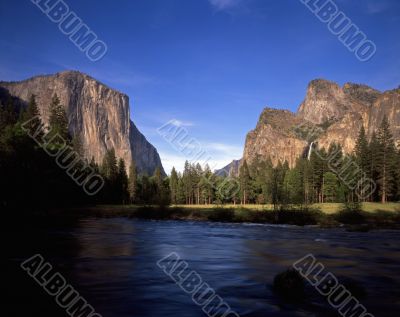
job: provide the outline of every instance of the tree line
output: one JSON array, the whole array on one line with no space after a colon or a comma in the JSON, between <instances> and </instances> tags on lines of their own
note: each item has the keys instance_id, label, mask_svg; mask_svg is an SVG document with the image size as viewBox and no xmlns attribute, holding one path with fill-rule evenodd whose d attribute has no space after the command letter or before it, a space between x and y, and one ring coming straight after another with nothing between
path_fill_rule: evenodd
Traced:
<instances>
[{"instance_id":1,"label":"tree line","mask_svg":"<svg viewBox=\"0 0 400 317\"><path fill-rule=\"evenodd\" d=\"M207 166L203 171L200 165L190 164L186 161L183 173L179 173L173 168L170 179L171 204L208 204L212 203L253 204L306 204L332 202L375 202L400 201L400 150L396 148L387 118L385 116L379 128L368 140L364 127L360 128L354 151L349 155L345 155L340 145L334 143L326 150L322 148L313 148L309 157L300 157L293 168L289 168L288 162L279 162L275 167L270 159L264 159L258 155L250 165L243 159L237 176L232 173L225 177L213 175Z\"/></svg>"},{"instance_id":2,"label":"tree line","mask_svg":"<svg viewBox=\"0 0 400 317\"><path fill-rule=\"evenodd\" d=\"M163 177L161 169L157 168L153 175L139 173L134 160L129 168L122 159L118 159L114 149L108 149L99 165L92 159L85 162L104 179L104 186L96 196L88 196L55 162L27 133L22 124L30 122L28 128L46 140L46 149L54 151L67 144L83 158L83 151L81 141L77 135L72 135L68 128L68 117L58 97L54 95L48 107L49 123L46 127L40 119L36 98L33 94L27 104L3 91L0 91L0 184L1 188L0 201L1 206L6 208L58 206L90 204L136 204L149 205L190 204L222 204L226 203L239 204L305 204L329 202L376 201L398 201L400 197L400 150L396 149L387 118L384 118L379 129L368 139L364 127L360 130L354 152L346 156L339 145L333 143L328 150L315 148L311 152L310 157L299 158L294 167L290 169L287 162L280 162L275 167L270 160L258 157L249 164L243 159L238 175L219 176L213 173L208 166L186 162L182 172L178 172L173 168L169 177ZM78 164L71 173L81 173L82 166Z\"/></svg>"},{"instance_id":3,"label":"tree line","mask_svg":"<svg viewBox=\"0 0 400 317\"><path fill-rule=\"evenodd\" d=\"M56 164L55 159L49 154L68 146L82 158L84 154L81 141L77 135L72 135L68 128L68 118L64 107L55 93L48 107L49 121L46 127L42 121L35 96L31 96L27 105L21 100L10 95L7 91L0 90L0 187L2 188L0 196L0 206L6 209L36 209L42 207L47 207L90 204L126 204L130 203L168 205L170 200L169 187L169 180L163 177L160 168L155 169L154 175L138 174L134 161L128 169L123 159L116 158L114 149L107 150L100 165L92 159L79 164L68 170L68 174ZM87 164L95 173L100 175L104 181L104 186L97 195L89 196L71 179L70 175L79 175L84 178L82 174L83 164ZM40 145L34 139L44 141Z\"/></svg>"}]
</instances>

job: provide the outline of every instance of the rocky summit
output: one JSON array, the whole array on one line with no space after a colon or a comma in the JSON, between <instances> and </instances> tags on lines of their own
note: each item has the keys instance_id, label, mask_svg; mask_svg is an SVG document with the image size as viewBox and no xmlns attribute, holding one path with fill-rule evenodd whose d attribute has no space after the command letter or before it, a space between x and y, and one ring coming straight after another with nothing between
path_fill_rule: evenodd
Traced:
<instances>
[{"instance_id":1,"label":"rocky summit","mask_svg":"<svg viewBox=\"0 0 400 317\"><path fill-rule=\"evenodd\" d=\"M358 134L363 124L369 137L378 129L384 116L387 116L396 144L400 148L400 88L383 92L364 85L345 83L342 88L336 83L322 79L317 79L310 82L307 89L306 97L299 107L297 113L284 110L265 108L261 114L256 128L247 134L243 157L249 164L257 158L270 159L274 165L286 161L293 167L298 157L306 155L311 142L322 148L328 148L333 142L342 146L345 153L351 153L354 149ZM231 170L229 164L224 170Z\"/></svg>"},{"instance_id":2,"label":"rocky summit","mask_svg":"<svg viewBox=\"0 0 400 317\"><path fill-rule=\"evenodd\" d=\"M107 150L114 148L118 158L123 158L128 168L134 158L138 171L151 175L158 166L164 173L158 152L145 138L130 119L130 109L128 96L106 86L88 75L75 71L66 71L51 75L37 76L23 81L15 82L0 82L0 86L8 91L11 95L19 98L23 101L27 102L32 94L35 95L43 122L47 125L49 118L49 107L53 95L57 94L66 111L69 121L69 130L71 135L78 136L83 146L84 156L89 160L93 159L100 164Z\"/></svg>"}]
</instances>

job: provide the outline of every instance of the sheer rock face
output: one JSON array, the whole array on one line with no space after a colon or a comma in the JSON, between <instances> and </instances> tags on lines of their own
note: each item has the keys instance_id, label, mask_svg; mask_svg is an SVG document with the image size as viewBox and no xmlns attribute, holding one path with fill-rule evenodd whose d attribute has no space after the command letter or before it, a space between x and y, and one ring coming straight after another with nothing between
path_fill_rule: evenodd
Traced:
<instances>
[{"instance_id":1,"label":"sheer rock face","mask_svg":"<svg viewBox=\"0 0 400 317\"><path fill-rule=\"evenodd\" d=\"M307 90L306 98L300 106L298 110L299 116L315 124L321 124L327 121L333 120L335 118L342 117L348 110L348 106L346 103L346 96L344 92L336 83L320 79L310 81Z\"/></svg>"},{"instance_id":2,"label":"sheer rock face","mask_svg":"<svg viewBox=\"0 0 400 317\"><path fill-rule=\"evenodd\" d=\"M97 163L101 163L105 154L108 149L114 148L117 157L123 159L129 168L134 157L139 172L146 172L151 175L158 166L162 168L159 156L156 150L138 130L130 119L129 100L128 96L110 88L92 78L87 75L74 71L67 71L53 75L39 76L19 82L0 82L0 86L6 88L11 94L20 98L25 101L29 100L31 94L35 94L43 122L48 125L49 113L48 109L55 92L66 109L69 121L69 129L72 135L80 137L85 157L89 160L93 157Z\"/></svg>"},{"instance_id":3,"label":"sheer rock face","mask_svg":"<svg viewBox=\"0 0 400 317\"><path fill-rule=\"evenodd\" d=\"M297 114L284 110L266 108L261 115L255 130L250 131L247 135L243 158L250 163L258 156L264 159L270 158L275 165L286 160L292 168L297 158L306 154L312 140L321 148L328 148L333 142L338 143L342 146L345 153L351 153L354 149L359 130L363 124L369 137L378 129L384 116L387 115L395 141L400 148L400 89L391 90L382 93L368 86L348 83L341 87L335 83L319 79L310 82L305 99L299 108ZM318 131L311 139L307 131ZM299 134L299 127L304 132Z\"/></svg>"},{"instance_id":4,"label":"sheer rock face","mask_svg":"<svg viewBox=\"0 0 400 317\"><path fill-rule=\"evenodd\" d=\"M301 140L294 132L295 127L301 124L302 120L290 111L266 108L261 115L256 128L247 134L244 152L243 156L248 163L253 162L257 157L264 158L270 158L275 167L280 160L282 162L287 161L291 167L295 165L296 159L301 155L308 144L305 140Z\"/></svg>"}]
</instances>

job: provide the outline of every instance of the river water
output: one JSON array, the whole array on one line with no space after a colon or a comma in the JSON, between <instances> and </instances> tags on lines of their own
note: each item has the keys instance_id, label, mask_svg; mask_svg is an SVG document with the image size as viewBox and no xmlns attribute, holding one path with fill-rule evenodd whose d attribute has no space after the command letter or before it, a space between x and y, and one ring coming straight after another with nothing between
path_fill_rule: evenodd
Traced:
<instances>
[{"instance_id":1,"label":"river water","mask_svg":"<svg viewBox=\"0 0 400 317\"><path fill-rule=\"evenodd\" d=\"M273 292L272 285L274 276L290 267L293 262L311 253L343 282L350 280L364 291L360 301L374 316L397 316L400 306L400 233L396 231L348 232L343 229L324 229L305 227L197 222L162 221L146 221L121 218L106 219L85 219L69 225L14 229L8 234L10 241L14 241L7 262L7 280L11 282L8 293L12 312L7 316L66 316L63 310L56 305L53 298L44 292L19 266L22 261L38 252L57 269L103 317L148 316L206 316L200 307L193 303L190 296L183 291L157 265L157 261L172 252L176 252L207 283L241 316L336 316L335 310L331 309L326 300L309 286L309 299L299 303L288 303Z\"/></svg>"}]
</instances>

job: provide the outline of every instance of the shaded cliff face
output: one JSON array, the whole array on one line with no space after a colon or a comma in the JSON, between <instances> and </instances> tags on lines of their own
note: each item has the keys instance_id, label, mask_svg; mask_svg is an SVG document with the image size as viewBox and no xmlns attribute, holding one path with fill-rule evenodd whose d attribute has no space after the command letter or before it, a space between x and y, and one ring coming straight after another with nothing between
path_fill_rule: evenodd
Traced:
<instances>
[{"instance_id":1,"label":"shaded cliff face","mask_svg":"<svg viewBox=\"0 0 400 317\"><path fill-rule=\"evenodd\" d=\"M101 163L105 154L108 149L114 148L118 158L123 158L129 168L133 157L136 161L139 172L145 172L152 174L158 165L162 168L160 159L156 150L138 130L130 119L129 97L106 86L87 75L73 71L67 71L53 75L39 76L19 82L0 82L0 86L8 90L10 94L18 97L28 102L31 94L35 94L43 122L47 125L49 117L48 109L53 96L56 92L63 106L64 105L69 121L69 129L72 135L79 136L82 143L85 157L89 160L93 157L97 163Z\"/></svg>"},{"instance_id":2,"label":"shaded cliff face","mask_svg":"<svg viewBox=\"0 0 400 317\"><path fill-rule=\"evenodd\" d=\"M270 157L274 165L287 160L290 166L294 166L297 158L305 155L311 141L316 142L320 148L328 148L334 142L341 144L345 153L351 153L354 149L359 130L363 124L369 137L378 129L384 116L387 115L395 141L400 146L400 88L382 93L368 86L348 83L341 87L334 82L318 79L310 82L305 99L300 106L296 114L288 111L266 108L261 115L256 128L248 133L243 156L250 164L258 155L266 159ZM308 138L307 131L318 131L311 140ZM304 133L299 133L298 127L302 128Z\"/></svg>"}]
</instances>

